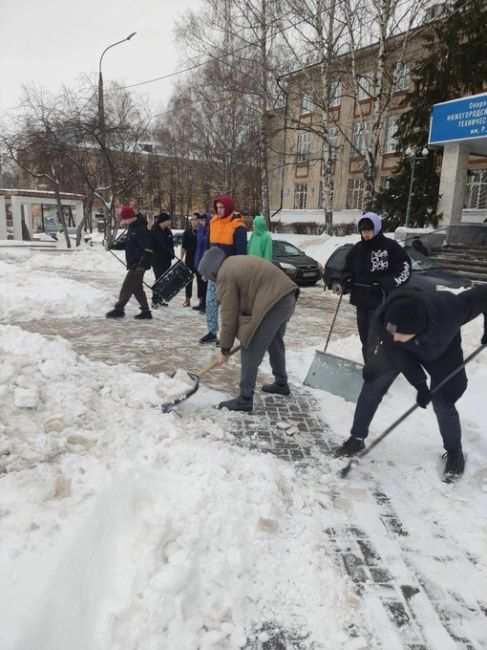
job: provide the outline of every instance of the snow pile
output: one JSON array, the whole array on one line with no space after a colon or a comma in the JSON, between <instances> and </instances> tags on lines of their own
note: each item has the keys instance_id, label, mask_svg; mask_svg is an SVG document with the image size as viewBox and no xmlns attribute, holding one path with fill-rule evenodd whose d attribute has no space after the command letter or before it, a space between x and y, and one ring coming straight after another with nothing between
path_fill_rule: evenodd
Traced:
<instances>
[{"instance_id":1,"label":"snow pile","mask_svg":"<svg viewBox=\"0 0 487 650\"><path fill-rule=\"evenodd\" d=\"M95 314L104 312L112 300L111 293L76 281L60 277L58 274L46 272L33 272L28 265L16 265L0 261L1 292L0 309L0 320L5 321L25 321L43 318L80 318L89 317Z\"/></svg>"},{"instance_id":2,"label":"snow pile","mask_svg":"<svg viewBox=\"0 0 487 650\"><path fill-rule=\"evenodd\" d=\"M146 648L240 648L252 632L266 623L310 636L304 643L334 650L348 645L344 619L324 614L338 607L346 612L344 587L323 544L322 526L326 524L326 507L315 495L327 490L327 479L318 474L305 477L291 464L228 445L222 428L210 418L182 420L173 415L161 415L158 408L160 380L121 366L112 367L77 356L64 341L49 341L12 326L0 326L1 385L0 482L0 584L0 646L4 649L94 650Z\"/></svg>"}]
</instances>

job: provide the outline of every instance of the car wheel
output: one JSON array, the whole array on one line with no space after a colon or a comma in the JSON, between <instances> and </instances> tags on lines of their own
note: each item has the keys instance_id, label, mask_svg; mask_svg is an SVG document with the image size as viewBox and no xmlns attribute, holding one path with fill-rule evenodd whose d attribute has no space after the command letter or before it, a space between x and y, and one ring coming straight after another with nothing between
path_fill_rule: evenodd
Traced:
<instances>
[{"instance_id":1,"label":"car wheel","mask_svg":"<svg viewBox=\"0 0 487 650\"><path fill-rule=\"evenodd\" d=\"M330 290L336 295L341 295L342 291L342 285L340 281L338 280L333 280L331 283Z\"/></svg>"}]
</instances>

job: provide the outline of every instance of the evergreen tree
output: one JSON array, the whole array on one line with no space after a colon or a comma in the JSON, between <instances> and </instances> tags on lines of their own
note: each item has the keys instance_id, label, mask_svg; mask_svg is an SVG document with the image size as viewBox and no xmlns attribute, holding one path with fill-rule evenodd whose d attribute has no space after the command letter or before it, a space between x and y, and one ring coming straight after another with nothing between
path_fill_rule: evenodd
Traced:
<instances>
[{"instance_id":1,"label":"evergreen tree","mask_svg":"<svg viewBox=\"0 0 487 650\"><path fill-rule=\"evenodd\" d=\"M425 48L429 54L412 68L413 90L405 97L404 104L410 107L400 118L397 132L398 140L397 151L404 152L408 147L413 151L420 152L427 143L432 106L437 103L482 92L487 84L487 61L485 39L487 31L487 0L457 0L450 6L448 15L434 22L425 34ZM411 201L410 224L421 227L428 225L436 226L441 217L437 212L441 151L432 150L426 159L416 161L413 192ZM411 176L411 167L408 159L403 157L390 181L389 186L377 193L375 202L377 210L386 216L386 224L390 229L404 224Z\"/></svg>"}]
</instances>

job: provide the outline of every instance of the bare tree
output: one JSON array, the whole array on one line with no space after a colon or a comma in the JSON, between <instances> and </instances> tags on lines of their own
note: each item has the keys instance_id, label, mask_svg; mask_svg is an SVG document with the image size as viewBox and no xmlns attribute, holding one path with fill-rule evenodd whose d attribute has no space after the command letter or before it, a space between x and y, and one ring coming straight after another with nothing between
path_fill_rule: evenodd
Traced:
<instances>
[{"instance_id":1,"label":"bare tree","mask_svg":"<svg viewBox=\"0 0 487 650\"><path fill-rule=\"evenodd\" d=\"M347 53L342 60L349 72L351 90L359 116L357 131L360 131L360 146L357 153L364 156L364 209L371 208L378 181L377 161L380 148L380 137L391 106L392 97L398 81L405 69L408 46L430 0L416 0L412 3L399 0L342 0L342 14L348 37ZM350 132L346 135L352 147L357 148L357 141ZM365 47L370 47L370 56L364 56ZM368 111L363 110L367 106Z\"/></svg>"},{"instance_id":2,"label":"bare tree","mask_svg":"<svg viewBox=\"0 0 487 650\"><path fill-rule=\"evenodd\" d=\"M64 90L58 95L53 97L32 87L24 89L23 109L16 117L10 129L10 134L4 139L11 157L25 171L35 178L43 178L54 191L58 200L59 217L65 234L67 246L70 246L59 195L67 191L75 191L85 194L86 200L84 217L78 228L78 244L81 237L81 229L91 217L91 210L95 199L103 203L105 215L105 240L108 247L113 241L118 225L115 209L116 200L130 200L140 179L141 165L140 145L148 135L149 115L145 108L134 101L126 91L114 86L107 91L104 134L100 132L97 110L92 101L93 94L92 89Z\"/></svg>"}]
</instances>

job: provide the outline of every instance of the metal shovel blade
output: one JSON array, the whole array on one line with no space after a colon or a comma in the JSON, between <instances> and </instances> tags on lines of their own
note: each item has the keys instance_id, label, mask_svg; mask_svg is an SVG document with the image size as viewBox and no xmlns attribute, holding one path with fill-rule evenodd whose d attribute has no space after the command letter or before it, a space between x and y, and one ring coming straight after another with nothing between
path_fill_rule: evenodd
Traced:
<instances>
[{"instance_id":1,"label":"metal shovel blade","mask_svg":"<svg viewBox=\"0 0 487 650\"><path fill-rule=\"evenodd\" d=\"M170 412L173 407L187 399L195 393L196 393L199 387L199 377L197 374L189 373L188 374L194 382L192 386L188 386L188 389L177 396L166 402L161 405L161 410L164 414Z\"/></svg>"},{"instance_id":2,"label":"metal shovel blade","mask_svg":"<svg viewBox=\"0 0 487 650\"><path fill-rule=\"evenodd\" d=\"M362 387L363 382L362 373L362 364L337 356L330 354L320 350L315 350L315 356L304 381L304 385L329 392L335 395L340 396L351 402L356 402Z\"/></svg>"}]
</instances>

